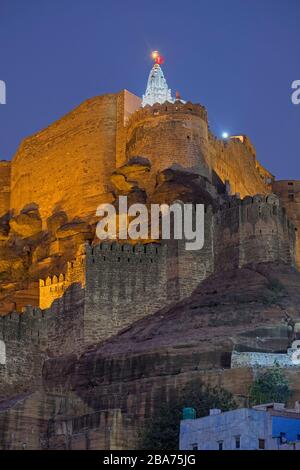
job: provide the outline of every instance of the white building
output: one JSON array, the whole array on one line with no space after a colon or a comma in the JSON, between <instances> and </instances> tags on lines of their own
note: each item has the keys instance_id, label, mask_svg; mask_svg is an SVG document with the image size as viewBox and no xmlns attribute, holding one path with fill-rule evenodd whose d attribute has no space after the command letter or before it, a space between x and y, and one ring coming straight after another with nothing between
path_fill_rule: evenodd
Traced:
<instances>
[{"instance_id":1,"label":"white building","mask_svg":"<svg viewBox=\"0 0 300 470\"><path fill-rule=\"evenodd\" d=\"M142 106L150 105L151 106L156 103L162 104L166 102L171 102L172 104L175 100L171 97L171 89L169 89L165 78L162 70L159 64L155 63L152 68L149 75L146 91L142 99Z\"/></svg>"}]
</instances>

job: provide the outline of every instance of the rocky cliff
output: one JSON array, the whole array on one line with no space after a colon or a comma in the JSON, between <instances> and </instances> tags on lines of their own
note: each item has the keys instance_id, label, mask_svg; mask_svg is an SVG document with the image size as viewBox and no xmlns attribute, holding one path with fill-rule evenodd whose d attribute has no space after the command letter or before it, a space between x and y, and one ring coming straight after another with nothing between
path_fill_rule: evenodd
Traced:
<instances>
[{"instance_id":1,"label":"rocky cliff","mask_svg":"<svg viewBox=\"0 0 300 470\"><path fill-rule=\"evenodd\" d=\"M265 263L257 265L251 265L212 276L206 280L186 299L137 322L106 342L93 345L79 357L75 354L46 359L43 366L42 381L33 388L27 388L19 396L1 401L0 427L1 431L0 442L2 448L20 448L125 449L137 447L138 432L150 416L156 406L189 381L196 378L210 384L221 385L234 393L240 403L247 404L247 390L256 372L248 368L230 369L230 358L232 350L273 351L284 352L294 338L295 326L300 317L298 307L300 299L299 286L300 274L294 269L282 264ZM294 391L294 400L300 397L300 386L298 368L285 370Z\"/></svg>"}]
</instances>

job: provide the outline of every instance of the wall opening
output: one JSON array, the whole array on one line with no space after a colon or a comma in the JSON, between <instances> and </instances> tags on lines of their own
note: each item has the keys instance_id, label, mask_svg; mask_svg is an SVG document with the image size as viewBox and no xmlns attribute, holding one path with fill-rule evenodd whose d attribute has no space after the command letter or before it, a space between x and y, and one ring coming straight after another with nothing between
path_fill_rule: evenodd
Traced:
<instances>
[{"instance_id":1,"label":"wall opening","mask_svg":"<svg viewBox=\"0 0 300 470\"><path fill-rule=\"evenodd\" d=\"M0 340L0 365L5 365L6 363L6 346L4 341L2 340Z\"/></svg>"}]
</instances>

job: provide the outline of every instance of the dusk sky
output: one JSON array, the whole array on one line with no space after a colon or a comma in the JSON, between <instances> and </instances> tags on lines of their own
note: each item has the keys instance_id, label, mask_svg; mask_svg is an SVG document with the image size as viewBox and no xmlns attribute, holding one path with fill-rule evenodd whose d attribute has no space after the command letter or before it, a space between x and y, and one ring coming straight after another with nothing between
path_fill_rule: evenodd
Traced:
<instances>
[{"instance_id":1,"label":"dusk sky","mask_svg":"<svg viewBox=\"0 0 300 470\"><path fill-rule=\"evenodd\" d=\"M218 137L226 130L231 134L247 133L256 147L258 159L279 179L300 179L300 105L293 105L291 99L291 85L294 80L300 80L300 0L294 0L125 0L0 0L0 79L7 83L7 105L0 105L0 159L11 159L22 139L49 125L88 98L110 92L116 92L125 88L140 96L145 90L151 64L150 51L157 48L165 57L164 72L173 93L178 89L183 99L201 103L207 107L211 128Z\"/></svg>"}]
</instances>

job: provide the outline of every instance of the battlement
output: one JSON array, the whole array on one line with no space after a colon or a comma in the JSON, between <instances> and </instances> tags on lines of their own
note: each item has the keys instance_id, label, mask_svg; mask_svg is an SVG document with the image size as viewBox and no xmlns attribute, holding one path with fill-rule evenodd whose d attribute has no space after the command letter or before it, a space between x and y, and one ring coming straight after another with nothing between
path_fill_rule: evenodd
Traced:
<instances>
[{"instance_id":1,"label":"battlement","mask_svg":"<svg viewBox=\"0 0 300 470\"><path fill-rule=\"evenodd\" d=\"M47 311L41 309L37 307L26 306L22 314L14 311L7 315L0 318L0 339L6 342L9 341L25 342L30 343L41 344L45 341L47 329Z\"/></svg>"},{"instance_id":2,"label":"battlement","mask_svg":"<svg viewBox=\"0 0 300 470\"><path fill-rule=\"evenodd\" d=\"M161 104L148 105L135 111L130 117L127 122L127 127L131 127L136 123L143 120L155 117L169 115L176 118L176 115L185 115L187 114L196 116L202 118L206 123L208 122L207 111L205 107L199 104L194 104L190 102L183 103L179 100L172 103L168 102Z\"/></svg>"},{"instance_id":3,"label":"battlement","mask_svg":"<svg viewBox=\"0 0 300 470\"><path fill-rule=\"evenodd\" d=\"M247 150L256 160L256 151L251 141L248 136L244 135L232 136L230 136L226 139L220 139L217 137L211 132L209 132L209 139L216 145L217 145L220 151L225 151L223 150L241 146L242 146L247 149Z\"/></svg>"},{"instance_id":4,"label":"battlement","mask_svg":"<svg viewBox=\"0 0 300 470\"><path fill-rule=\"evenodd\" d=\"M39 282L39 286L42 287L48 286L55 285L65 282L65 278L64 274L60 274L59 276L54 275L52 278L49 276L44 280L45 279L40 279Z\"/></svg>"},{"instance_id":5,"label":"battlement","mask_svg":"<svg viewBox=\"0 0 300 470\"><path fill-rule=\"evenodd\" d=\"M122 255L125 257L132 256L132 258L139 257L140 259L158 256L166 249L162 244L158 243L154 243L142 244L143 243L132 244L116 242L103 242L93 246L87 244L86 251L87 257L93 259L100 255L106 256L110 254L115 255Z\"/></svg>"},{"instance_id":6,"label":"battlement","mask_svg":"<svg viewBox=\"0 0 300 470\"><path fill-rule=\"evenodd\" d=\"M55 300L61 298L69 287L74 283L80 283L83 288L85 285L85 247L80 246L75 260L67 262L67 266L66 273L61 273L52 277L49 276L45 279L39 279L39 304L40 308L45 309L49 308Z\"/></svg>"},{"instance_id":7,"label":"battlement","mask_svg":"<svg viewBox=\"0 0 300 470\"><path fill-rule=\"evenodd\" d=\"M258 194L254 196L246 196L241 199L235 196L231 197L230 200L223 202L218 210L226 210L226 209L238 206L257 205L267 204L273 207L273 206L280 207L280 201L278 197L274 194Z\"/></svg>"}]
</instances>

